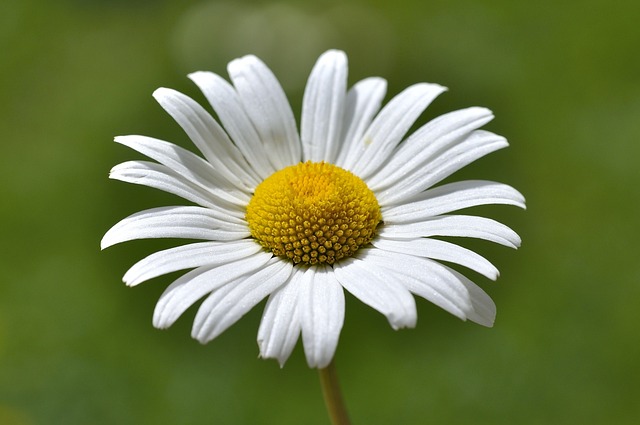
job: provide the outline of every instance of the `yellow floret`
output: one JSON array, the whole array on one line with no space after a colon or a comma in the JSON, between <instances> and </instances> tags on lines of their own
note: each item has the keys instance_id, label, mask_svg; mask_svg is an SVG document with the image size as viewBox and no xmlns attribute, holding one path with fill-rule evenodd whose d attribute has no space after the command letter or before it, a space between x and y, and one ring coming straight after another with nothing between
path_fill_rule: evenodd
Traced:
<instances>
[{"instance_id":1,"label":"yellow floret","mask_svg":"<svg viewBox=\"0 0 640 425\"><path fill-rule=\"evenodd\" d=\"M338 260L352 255L362 246L370 242L382 217L376 197L361 179L348 171L334 165L322 162L316 163L308 161L278 171L263 181L257 188L247 207L246 220L252 235L262 246L270 250L277 256L291 259L294 263L312 264L323 263L332 264Z\"/></svg>"}]
</instances>

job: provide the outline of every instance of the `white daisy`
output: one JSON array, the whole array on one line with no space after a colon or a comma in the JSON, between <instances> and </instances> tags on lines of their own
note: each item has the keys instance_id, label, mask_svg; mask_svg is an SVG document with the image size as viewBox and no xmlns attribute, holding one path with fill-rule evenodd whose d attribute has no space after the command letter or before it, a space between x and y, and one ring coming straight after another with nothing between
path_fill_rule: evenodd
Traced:
<instances>
[{"instance_id":1,"label":"white daisy","mask_svg":"<svg viewBox=\"0 0 640 425\"><path fill-rule=\"evenodd\" d=\"M433 237L473 237L516 248L521 242L516 232L489 218L449 213L465 208L487 204L509 204L525 208L523 195L508 185L486 181L465 181L433 186L474 160L508 145L503 137L478 129L494 117L488 109L476 107L455 111L435 118L407 137L408 130L431 102L446 89L440 85L421 83L408 87L381 108L387 81L376 77L364 79L347 90L347 56L341 51L324 52L313 68L304 93L300 134L285 94L272 72L255 56L245 56L227 65L231 83L211 72L197 72L189 76L205 94L221 125L196 101L172 89L160 88L153 93L157 101L180 125L205 158L165 141L142 136L124 136L114 139L156 161L129 161L112 168L110 178L157 188L177 195L197 205L154 208L128 216L108 231L101 242L102 249L124 241L145 238L183 238L204 240L154 253L132 266L122 279L131 286L164 274L192 268L169 286L158 301L153 318L154 327L167 328L190 306L205 296L194 320L192 336L204 344L216 337L268 296L257 337L261 357L286 361L301 334L308 366L324 368L334 356L345 315L344 289L386 316L393 329L416 326L415 293L460 318L492 327L496 307L488 295L468 278L438 261L460 264L495 281L499 271L486 259L467 249Z\"/></svg>"}]
</instances>

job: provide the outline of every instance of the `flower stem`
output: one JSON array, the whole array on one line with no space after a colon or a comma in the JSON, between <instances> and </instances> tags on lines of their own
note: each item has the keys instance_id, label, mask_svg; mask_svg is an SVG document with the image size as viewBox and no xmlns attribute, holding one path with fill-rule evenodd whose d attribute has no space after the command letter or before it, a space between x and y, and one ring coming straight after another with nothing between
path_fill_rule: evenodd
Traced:
<instances>
[{"instance_id":1,"label":"flower stem","mask_svg":"<svg viewBox=\"0 0 640 425\"><path fill-rule=\"evenodd\" d=\"M349 425L350 423L345 405L339 385L337 374L333 359L330 364L325 368L319 370L320 381L325 402L332 425Z\"/></svg>"}]
</instances>

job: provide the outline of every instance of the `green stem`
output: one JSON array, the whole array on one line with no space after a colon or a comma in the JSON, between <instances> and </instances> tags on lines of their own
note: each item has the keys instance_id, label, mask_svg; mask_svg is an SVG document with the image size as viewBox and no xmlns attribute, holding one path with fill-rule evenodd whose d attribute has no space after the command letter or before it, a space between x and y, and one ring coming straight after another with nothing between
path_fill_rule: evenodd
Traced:
<instances>
[{"instance_id":1,"label":"green stem","mask_svg":"<svg viewBox=\"0 0 640 425\"><path fill-rule=\"evenodd\" d=\"M333 359L330 364L325 368L319 370L320 381L325 402L332 425L349 425L350 423L345 405L339 385L338 379Z\"/></svg>"}]
</instances>

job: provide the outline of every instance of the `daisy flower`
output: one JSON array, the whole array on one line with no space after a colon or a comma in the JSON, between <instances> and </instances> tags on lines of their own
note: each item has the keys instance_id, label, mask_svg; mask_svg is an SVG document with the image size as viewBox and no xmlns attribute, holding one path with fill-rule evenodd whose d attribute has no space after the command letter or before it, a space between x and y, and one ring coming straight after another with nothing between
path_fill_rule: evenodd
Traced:
<instances>
[{"instance_id":1,"label":"daisy flower","mask_svg":"<svg viewBox=\"0 0 640 425\"><path fill-rule=\"evenodd\" d=\"M457 264L495 281L499 271L481 255L437 237L467 237L483 239L514 248L521 244L518 235L506 226L488 218L452 213L462 209L485 204L508 204L525 208L524 197L510 186L489 181L469 180L434 186L469 163L508 145L504 137L479 129L493 118L491 110L475 106L438 116L407 136L408 131L430 103L447 88L434 84L421 83L410 86L382 106L387 81L378 77L366 78L347 90L347 56L333 49L320 56L309 77L303 99L299 131L286 95L273 73L256 56L245 56L228 63L230 81L207 71L189 75L209 102L218 120L192 99L166 87L154 91L155 100L175 119L199 150L202 157L166 141L138 135L118 137L114 140L154 160L123 162L112 169L109 178L153 187L179 196L196 205L153 208L131 215L113 226L102 239L101 248L140 238L181 238L203 240L154 253L133 265L122 278L130 287L164 274L189 269L166 289L156 305L152 323L158 328L169 328L189 307L203 298L193 322L192 336L204 344L215 338L267 297L257 337L260 355L285 363L301 334L308 366L324 369L334 357L345 315L345 290L387 317L392 329L415 327L417 316L414 295L422 297L461 319L492 327L496 305L480 287L442 262Z\"/></svg>"}]
</instances>

